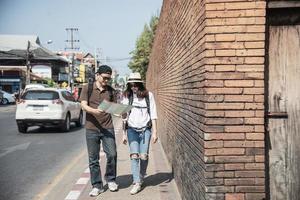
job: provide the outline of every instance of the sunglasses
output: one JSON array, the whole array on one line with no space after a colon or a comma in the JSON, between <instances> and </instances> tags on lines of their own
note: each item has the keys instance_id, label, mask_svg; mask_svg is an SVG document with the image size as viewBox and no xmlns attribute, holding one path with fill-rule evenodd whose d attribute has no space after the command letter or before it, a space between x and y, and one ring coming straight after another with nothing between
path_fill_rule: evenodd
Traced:
<instances>
[{"instance_id":1,"label":"sunglasses","mask_svg":"<svg viewBox=\"0 0 300 200\"><path fill-rule=\"evenodd\" d=\"M131 88L134 87L138 87L138 85L133 83L134 84L129 84L130 89Z\"/></svg>"},{"instance_id":2,"label":"sunglasses","mask_svg":"<svg viewBox=\"0 0 300 200\"><path fill-rule=\"evenodd\" d=\"M103 80L107 81L111 80L111 77L107 77L103 76L100 74L100 76L101 76Z\"/></svg>"}]
</instances>

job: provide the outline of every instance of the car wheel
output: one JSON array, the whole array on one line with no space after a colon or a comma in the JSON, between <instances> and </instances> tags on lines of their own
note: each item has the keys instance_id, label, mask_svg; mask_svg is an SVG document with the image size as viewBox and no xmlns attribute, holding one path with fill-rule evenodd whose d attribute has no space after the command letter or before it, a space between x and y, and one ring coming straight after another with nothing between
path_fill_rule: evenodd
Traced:
<instances>
[{"instance_id":1,"label":"car wheel","mask_svg":"<svg viewBox=\"0 0 300 200\"><path fill-rule=\"evenodd\" d=\"M83 123L83 113L84 112L80 111L79 117L77 121L75 122L77 127L81 127Z\"/></svg>"},{"instance_id":2,"label":"car wheel","mask_svg":"<svg viewBox=\"0 0 300 200\"><path fill-rule=\"evenodd\" d=\"M2 104L5 105L7 105L9 103L8 99L4 98L2 100Z\"/></svg>"},{"instance_id":3,"label":"car wheel","mask_svg":"<svg viewBox=\"0 0 300 200\"><path fill-rule=\"evenodd\" d=\"M70 129L70 116L68 113L62 125L61 130L65 132L68 132Z\"/></svg>"},{"instance_id":4,"label":"car wheel","mask_svg":"<svg viewBox=\"0 0 300 200\"><path fill-rule=\"evenodd\" d=\"M28 128L26 124L17 124L18 128L18 131L21 133L26 133Z\"/></svg>"}]
</instances>

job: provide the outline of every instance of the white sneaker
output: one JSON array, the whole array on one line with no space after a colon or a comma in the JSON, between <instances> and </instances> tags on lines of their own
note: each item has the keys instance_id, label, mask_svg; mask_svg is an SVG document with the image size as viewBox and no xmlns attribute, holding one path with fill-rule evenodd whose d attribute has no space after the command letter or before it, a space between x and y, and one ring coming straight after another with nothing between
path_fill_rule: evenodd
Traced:
<instances>
[{"instance_id":1,"label":"white sneaker","mask_svg":"<svg viewBox=\"0 0 300 200\"><path fill-rule=\"evenodd\" d=\"M135 183L133 186L133 187L130 192L131 195L137 194L141 189L141 184L139 183Z\"/></svg>"},{"instance_id":2,"label":"white sneaker","mask_svg":"<svg viewBox=\"0 0 300 200\"><path fill-rule=\"evenodd\" d=\"M102 189L97 188L93 188L89 194L89 196L94 197L98 196L99 194L104 192L104 190Z\"/></svg>"},{"instance_id":3,"label":"white sneaker","mask_svg":"<svg viewBox=\"0 0 300 200\"><path fill-rule=\"evenodd\" d=\"M109 190L113 192L118 190L118 184L115 183L117 182L112 181L110 182L108 182L108 186Z\"/></svg>"}]
</instances>

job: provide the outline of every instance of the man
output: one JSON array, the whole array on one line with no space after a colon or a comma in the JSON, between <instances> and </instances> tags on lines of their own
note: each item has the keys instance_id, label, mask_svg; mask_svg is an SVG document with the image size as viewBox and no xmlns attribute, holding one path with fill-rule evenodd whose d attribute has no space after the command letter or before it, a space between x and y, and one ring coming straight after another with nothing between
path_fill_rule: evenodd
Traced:
<instances>
[{"instance_id":1,"label":"man","mask_svg":"<svg viewBox=\"0 0 300 200\"><path fill-rule=\"evenodd\" d=\"M118 191L118 186L115 181L116 177L117 151L116 150L115 135L113 127L112 119L111 115L102 111L97 108L100 103L105 99L109 101L116 101L115 94L114 96L115 91L108 84L111 78L112 70L109 66L105 65L101 65L98 69L95 76L95 81L91 84L85 85L82 90L80 97L81 104L82 108L86 111L86 122L85 126L86 132L86 138L89 160L89 164L91 179L91 183L93 188L89 195L92 196L96 196L103 192L103 184L101 176L101 171L99 163L99 159L100 145L102 140L103 149L106 154L107 160L105 178L108 184L109 191Z\"/></svg>"}]
</instances>

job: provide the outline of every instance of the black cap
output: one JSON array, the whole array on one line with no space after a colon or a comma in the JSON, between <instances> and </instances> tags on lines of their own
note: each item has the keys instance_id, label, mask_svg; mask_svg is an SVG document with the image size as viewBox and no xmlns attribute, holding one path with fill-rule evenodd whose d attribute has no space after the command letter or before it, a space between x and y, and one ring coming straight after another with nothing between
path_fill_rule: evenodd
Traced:
<instances>
[{"instance_id":1,"label":"black cap","mask_svg":"<svg viewBox=\"0 0 300 200\"><path fill-rule=\"evenodd\" d=\"M97 72L95 73L102 74L103 73L108 74L112 74L112 71L111 67L110 67L107 65L100 65L98 68Z\"/></svg>"}]
</instances>

